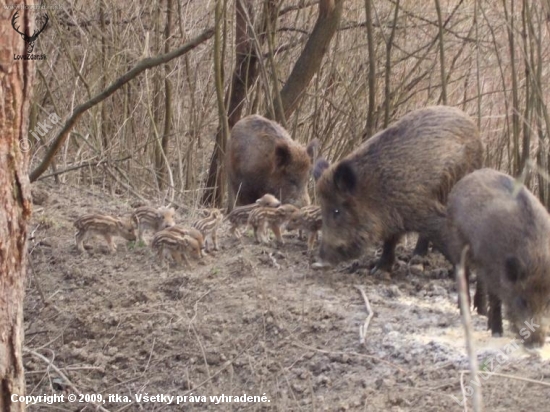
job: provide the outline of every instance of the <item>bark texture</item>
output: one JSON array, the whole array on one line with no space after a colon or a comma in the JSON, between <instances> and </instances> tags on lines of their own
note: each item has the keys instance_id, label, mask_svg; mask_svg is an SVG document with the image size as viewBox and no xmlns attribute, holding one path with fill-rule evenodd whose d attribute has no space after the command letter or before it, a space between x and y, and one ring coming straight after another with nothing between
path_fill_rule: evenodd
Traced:
<instances>
[{"instance_id":1,"label":"bark texture","mask_svg":"<svg viewBox=\"0 0 550 412\"><path fill-rule=\"evenodd\" d=\"M11 401L11 394L25 394L25 384L22 360L23 320L23 304L26 267L27 237L27 224L31 215L30 186L28 175L28 135L29 101L34 70L33 61L14 60L14 54L25 54L25 43L21 37L11 26L11 18L16 9L6 8L4 2L0 1L0 91L0 411L7 412L24 411L24 404ZM34 25L33 17L29 10L19 8L19 29L31 34ZM7 6L17 4L10 1Z\"/></svg>"}]
</instances>

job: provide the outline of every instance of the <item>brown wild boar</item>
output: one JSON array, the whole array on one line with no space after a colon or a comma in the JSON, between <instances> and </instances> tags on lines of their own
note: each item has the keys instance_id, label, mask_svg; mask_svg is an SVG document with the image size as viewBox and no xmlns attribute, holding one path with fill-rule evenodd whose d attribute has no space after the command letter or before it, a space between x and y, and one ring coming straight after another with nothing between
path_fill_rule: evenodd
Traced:
<instances>
[{"instance_id":1,"label":"brown wild boar","mask_svg":"<svg viewBox=\"0 0 550 412\"><path fill-rule=\"evenodd\" d=\"M221 224L223 220L223 215L220 209L213 208L208 210L208 215L198 220L193 223L192 227L200 231L204 237L205 251L210 252L212 248L212 244L215 251L219 250L218 246L217 237L217 231Z\"/></svg>"},{"instance_id":2,"label":"brown wild boar","mask_svg":"<svg viewBox=\"0 0 550 412\"><path fill-rule=\"evenodd\" d=\"M174 225L163 230L163 232L167 232L172 233L178 236L183 237L187 236L192 238L198 243L199 247L198 257L203 258L204 256L202 251L204 250L204 237L202 233L198 229L190 227L185 227L181 225Z\"/></svg>"},{"instance_id":3,"label":"brown wild boar","mask_svg":"<svg viewBox=\"0 0 550 412\"><path fill-rule=\"evenodd\" d=\"M255 209L261 207L270 207L275 208L281 205L281 202L274 196L270 194L266 194L255 201L255 203L234 208L224 219L224 221L229 221L231 225L230 230L231 235L239 239L241 238L241 234L238 228L247 224L250 213Z\"/></svg>"},{"instance_id":4,"label":"brown wild boar","mask_svg":"<svg viewBox=\"0 0 550 412\"><path fill-rule=\"evenodd\" d=\"M77 248L80 252L84 252L84 243L88 237L95 235L102 236L106 241L112 254L116 250L116 245L113 240L113 237L118 236L130 241L136 241L135 226L135 222L131 220L118 218L107 215L99 214L87 214L78 218L73 224L77 230L75 237Z\"/></svg>"},{"instance_id":5,"label":"brown wild boar","mask_svg":"<svg viewBox=\"0 0 550 412\"><path fill-rule=\"evenodd\" d=\"M322 236L319 266L359 257L367 247L378 241L384 241L382 256L372 271L383 270L390 271L395 260L395 247L402 235L408 232L419 232L421 242L431 241L436 249L445 254L445 223L447 196L454 184L464 176L482 166L483 148L476 125L467 114L458 109L445 106L434 106L413 111L372 137L344 159L325 170L319 177L316 187L318 197L322 210Z\"/></svg>"},{"instance_id":6,"label":"brown wild boar","mask_svg":"<svg viewBox=\"0 0 550 412\"><path fill-rule=\"evenodd\" d=\"M153 232L157 232L165 228L173 226L175 223L174 219L175 211L173 208L161 207L157 209L152 207L145 206L135 209L132 215L133 221L137 222L138 236L138 240L144 243L143 234L146 230L152 230Z\"/></svg>"},{"instance_id":7,"label":"brown wild boar","mask_svg":"<svg viewBox=\"0 0 550 412\"><path fill-rule=\"evenodd\" d=\"M256 242L261 243L267 243L268 239L267 228L269 227L275 235L277 243L281 245L284 244L281 231L282 227L285 225L293 214L300 210L292 204L283 204L276 208L266 207L262 207L256 208L250 213L248 221L249 226L253 228Z\"/></svg>"},{"instance_id":8,"label":"brown wild boar","mask_svg":"<svg viewBox=\"0 0 550 412\"><path fill-rule=\"evenodd\" d=\"M309 205L302 208L292 214L286 227L288 231L296 230L297 229L306 231L308 235L308 252L313 251L313 246L318 237L318 232L322 227L322 216L320 207L316 205Z\"/></svg>"},{"instance_id":9,"label":"brown wild boar","mask_svg":"<svg viewBox=\"0 0 550 412\"><path fill-rule=\"evenodd\" d=\"M503 332L501 309L501 302L505 304L506 313L512 327L527 345L542 346L549 330L550 304L550 218L545 208L529 190L515 181L512 177L491 169L481 169L465 177L455 185L449 196L448 207L448 250L454 265L459 264L463 247L468 246L466 274L470 264L476 271L478 282L487 291L489 300L488 326L494 336L501 336Z\"/></svg>"},{"instance_id":10,"label":"brown wild boar","mask_svg":"<svg viewBox=\"0 0 550 412\"><path fill-rule=\"evenodd\" d=\"M305 148L291 139L286 130L277 123L258 115L250 115L238 121L232 129L226 157L226 167L229 183L229 210L236 206L251 204L266 193L270 193L277 197L284 204L293 204L299 207L310 204L310 200L307 190L307 184L318 143L315 139Z\"/></svg>"},{"instance_id":11,"label":"brown wild boar","mask_svg":"<svg viewBox=\"0 0 550 412\"><path fill-rule=\"evenodd\" d=\"M166 229L158 232L154 235L151 246L156 252L162 263L164 266L165 255L170 254L174 261L180 265L185 264L189 269L191 266L187 255L191 255L198 259L201 259L200 247L199 243L193 238L189 236L179 236L176 232Z\"/></svg>"}]
</instances>

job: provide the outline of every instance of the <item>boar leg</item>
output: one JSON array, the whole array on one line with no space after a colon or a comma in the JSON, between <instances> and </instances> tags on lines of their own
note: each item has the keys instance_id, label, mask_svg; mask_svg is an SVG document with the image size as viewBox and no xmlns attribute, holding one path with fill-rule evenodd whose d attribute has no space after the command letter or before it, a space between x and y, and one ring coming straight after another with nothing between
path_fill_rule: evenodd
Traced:
<instances>
[{"instance_id":1,"label":"boar leg","mask_svg":"<svg viewBox=\"0 0 550 412\"><path fill-rule=\"evenodd\" d=\"M419 235L415 248L413 252L413 255L424 256L426 256L428 252L429 244L429 239L422 235Z\"/></svg>"},{"instance_id":2,"label":"boar leg","mask_svg":"<svg viewBox=\"0 0 550 412\"><path fill-rule=\"evenodd\" d=\"M80 230L75 234L77 248L80 252L84 252L85 251L84 246L84 242L87 236L87 232Z\"/></svg>"},{"instance_id":3,"label":"boar leg","mask_svg":"<svg viewBox=\"0 0 550 412\"><path fill-rule=\"evenodd\" d=\"M211 235L214 248L215 251L217 251L219 250L218 246L217 237L217 230L214 230Z\"/></svg>"},{"instance_id":4,"label":"boar leg","mask_svg":"<svg viewBox=\"0 0 550 412\"><path fill-rule=\"evenodd\" d=\"M260 239L260 235L259 233L260 227L259 229L258 225L252 225L254 233L255 242L257 243L261 243Z\"/></svg>"},{"instance_id":5,"label":"boar leg","mask_svg":"<svg viewBox=\"0 0 550 412\"><path fill-rule=\"evenodd\" d=\"M117 252L116 251L116 246L111 235L109 234L104 234L103 236L106 241L107 242L111 253Z\"/></svg>"},{"instance_id":6,"label":"boar leg","mask_svg":"<svg viewBox=\"0 0 550 412\"><path fill-rule=\"evenodd\" d=\"M501 337L503 334L502 318L501 307L501 300L495 295L489 292L489 301L488 324L488 329L491 329L492 336L497 337Z\"/></svg>"},{"instance_id":7,"label":"boar leg","mask_svg":"<svg viewBox=\"0 0 550 412\"><path fill-rule=\"evenodd\" d=\"M271 224L271 229L274 234L276 238L277 243L281 245L284 244L284 240L283 240L281 232L281 229L279 225L275 223Z\"/></svg>"},{"instance_id":8,"label":"boar leg","mask_svg":"<svg viewBox=\"0 0 550 412\"><path fill-rule=\"evenodd\" d=\"M143 236L143 235L145 228L144 229L143 225L139 225L138 230L138 241L143 243L145 242Z\"/></svg>"},{"instance_id":9,"label":"boar leg","mask_svg":"<svg viewBox=\"0 0 550 412\"><path fill-rule=\"evenodd\" d=\"M383 247L383 251L381 257L371 272L371 274L374 274L380 270L390 272L395 261L395 248L400 239L401 235L394 235L384 241Z\"/></svg>"},{"instance_id":10,"label":"boar leg","mask_svg":"<svg viewBox=\"0 0 550 412\"><path fill-rule=\"evenodd\" d=\"M478 277L476 283L476 289L474 299L474 307L477 311L478 314L487 316L487 305L486 292L485 287L482 280Z\"/></svg>"}]
</instances>

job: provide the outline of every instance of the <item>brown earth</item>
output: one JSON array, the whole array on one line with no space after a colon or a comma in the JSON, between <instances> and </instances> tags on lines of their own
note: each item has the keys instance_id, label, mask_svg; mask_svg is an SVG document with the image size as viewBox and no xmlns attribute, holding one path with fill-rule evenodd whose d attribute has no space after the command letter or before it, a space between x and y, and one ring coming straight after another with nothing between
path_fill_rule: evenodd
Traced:
<instances>
[{"instance_id":1,"label":"brown earth","mask_svg":"<svg viewBox=\"0 0 550 412\"><path fill-rule=\"evenodd\" d=\"M249 236L241 242L229 238L225 226L220 236L222 247L189 270L177 267L162 268L147 246L127 244L117 238L118 252L111 256L100 239L91 240L92 249L81 255L75 250L73 220L82 213L96 211L120 214L132 210L127 199L113 198L98 189L38 184L33 187L47 192L50 196L35 208L29 247L31 261L25 306L25 364L28 395L76 393L74 389L36 352L51 360L82 394L101 394L106 401L101 406L109 411L240 410L315 411L462 411L461 371L468 368L454 282L447 275L450 268L439 255L433 253L415 265L408 265L414 238L399 247L399 266L392 276L371 277L361 264L347 264L326 272L313 271L309 266L306 242L286 233L286 244L279 248L255 245ZM514 339L510 331L501 339L490 338L485 318L473 315L478 358L483 369L511 376L490 376L482 381L485 411L549 411L550 380L549 343L541 353L528 353L519 348L506 358L500 350ZM135 394L206 397L205 403L189 399L181 405L137 401ZM64 402L52 405L40 404L29 407L29 411L96 411L92 404ZM357 285L364 286L374 313L363 345L359 340L359 329L368 315ZM266 396L269 402L215 404L209 396ZM131 403L107 398L111 394L127 396ZM464 374L465 388L468 392L469 374ZM189 222L191 217L179 215L179 221Z\"/></svg>"}]
</instances>

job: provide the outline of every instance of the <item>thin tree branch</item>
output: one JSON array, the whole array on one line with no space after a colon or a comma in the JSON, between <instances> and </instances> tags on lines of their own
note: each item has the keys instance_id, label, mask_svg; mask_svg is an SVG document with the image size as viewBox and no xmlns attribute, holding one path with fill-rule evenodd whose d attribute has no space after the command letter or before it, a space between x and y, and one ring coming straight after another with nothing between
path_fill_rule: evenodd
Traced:
<instances>
[{"instance_id":1,"label":"thin tree branch","mask_svg":"<svg viewBox=\"0 0 550 412\"><path fill-rule=\"evenodd\" d=\"M91 99L75 108L73 112L54 140L41 163L30 173L30 182L36 181L46 170L57 152L69 135L69 133L80 117L84 113L89 109L107 98L126 83L133 79L146 70L165 63L175 58L182 56L213 36L214 30L210 27L201 34L181 47L171 52L156 57L143 59L137 63L135 67L117 79L108 87L103 91Z\"/></svg>"}]
</instances>

